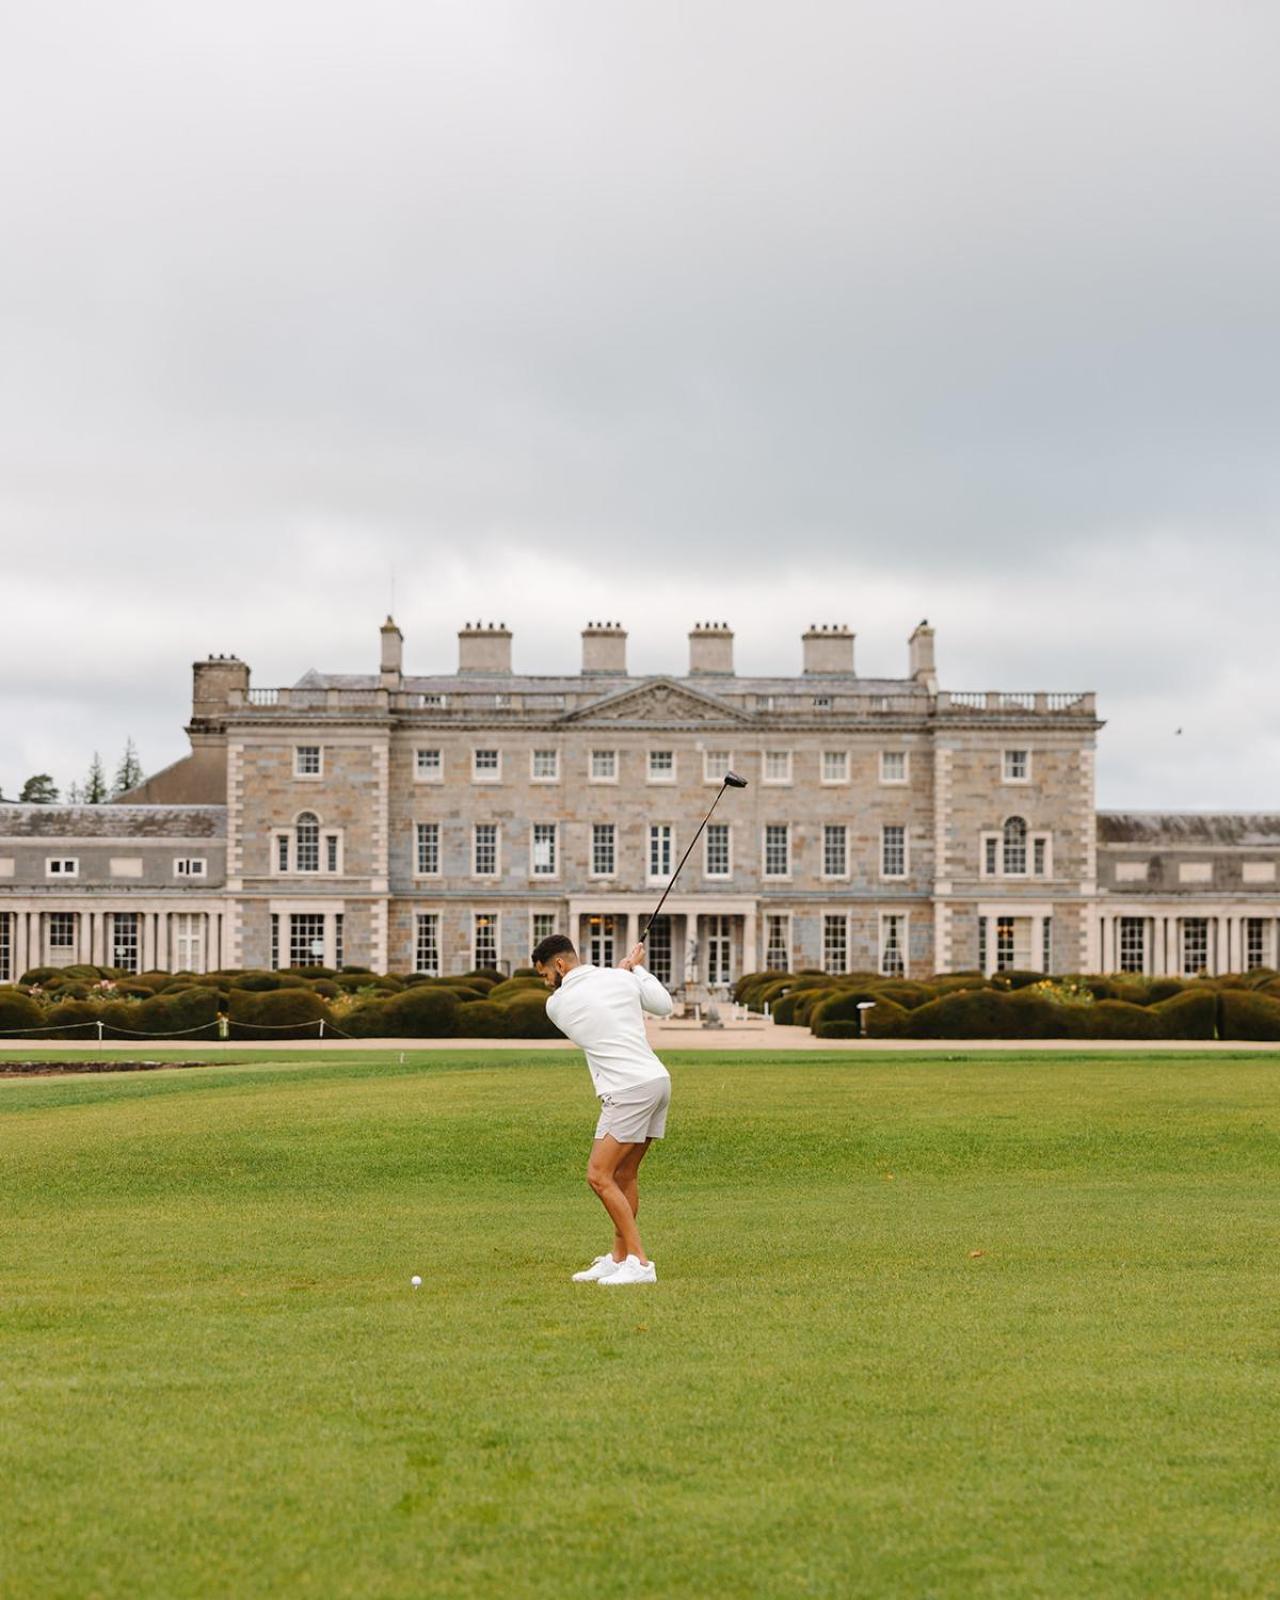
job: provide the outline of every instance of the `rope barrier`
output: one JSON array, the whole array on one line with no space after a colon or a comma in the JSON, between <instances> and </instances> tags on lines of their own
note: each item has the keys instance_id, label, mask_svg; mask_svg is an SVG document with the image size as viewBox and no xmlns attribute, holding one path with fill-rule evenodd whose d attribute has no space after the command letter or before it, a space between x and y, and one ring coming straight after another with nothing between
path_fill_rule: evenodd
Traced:
<instances>
[{"instance_id":1,"label":"rope barrier","mask_svg":"<svg viewBox=\"0 0 1280 1600\"><path fill-rule=\"evenodd\" d=\"M313 1027L318 1029L318 1038L324 1038L327 1033L347 1040L356 1037L336 1027L331 1020L322 1018L294 1024L269 1024L247 1023L233 1018L218 1018L189 1029L162 1031L128 1030L115 1025L94 1020L66 1024L10 1030L0 1030L0 1037L27 1038L40 1033L64 1034L76 1029L96 1029L98 1041L108 1034L139 1039L184 1037L204 1032L224 1021L228 1032L220 1032L221 1037L228 1037L230 1028L238 1028L254 1032L263 1031L292 1032Z\"/></svg>"}]
</instances>

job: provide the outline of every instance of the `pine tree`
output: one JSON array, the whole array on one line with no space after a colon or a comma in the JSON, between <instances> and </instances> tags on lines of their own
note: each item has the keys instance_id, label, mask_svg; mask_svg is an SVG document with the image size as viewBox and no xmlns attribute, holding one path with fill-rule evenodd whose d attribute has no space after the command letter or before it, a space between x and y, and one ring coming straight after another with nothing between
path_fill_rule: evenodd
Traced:
<instances>
[{"instance_id":1,"label":"pine tree","mask_svg":"<svg viewBox=\"0 0 1280 1600\"><path fill-rule=\"evenodd\" d=\"M144 781L144 773L133 740L129 737L115 775L112 790L113 799L135 788Z\"/></svg>"},{"instance_id":2,"label":"pine tree","mask_svg":"<svg viewBox=\"0 0 1280 1600\"><path fill-rule=\"evenodd\" d=\"M109 797L104 771L99 753L95 751L83 790L83 802L87 804L100 804L106 801Z\"/></svg>"},{"instance_id":3,"label":"pine tree","mask_svg":"<svg viewBox=\"0 0 1280 1600\"><path fill-rule=\"evenodd\" d=\"M59 799L59 791L49 774L38 774L30 776L25 782L19 796L19 803L36 803L43 804L56 803Z\"/></svg>"}]
</instances>

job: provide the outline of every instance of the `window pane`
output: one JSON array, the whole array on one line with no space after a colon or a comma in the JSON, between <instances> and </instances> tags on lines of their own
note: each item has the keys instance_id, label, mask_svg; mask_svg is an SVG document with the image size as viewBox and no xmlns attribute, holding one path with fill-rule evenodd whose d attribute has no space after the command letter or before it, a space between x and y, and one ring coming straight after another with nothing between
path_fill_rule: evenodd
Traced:
<instances>
[{"instance_id":1,"label":"window pane","mask_svg":"<svg viewBox=\"0 0 1280 1600\"><path fill-rule=\"evenodd\" d=\"M492 914L476 914L474 921L474 964L477 969L497 967L497 916Z\"/></svg>"},{"instance_id":2,"label":"window pane","mask_svg":"<svg viewBox=\"0 0 1280 1600\"><path fill-rule=\"evenodd\" d=\"M548 823L536 823L533 829L533 872L538 875L554 875L556 871L556 825Z\"/></svg>"},{"instance_id":3,"label":"window pane","mask_svg":"<svg viewBox=\"0 0 1280 1600\"><path fill-rule=\"evenodd\" d=\"M311 913L301 914L290 914L289 923L289 965L295 967L319 966L323 964L324 950L324 915Z\"/></svg>"},{"instance_id":4,"label":"window pane","mask_svg":"<svg viewBox=\"0 0 1280 1600\"><path fill-rule=\"evenodd\" d=\"M906 756L904 752L883 752L881 759L881 770L882 780L886 782L901 782L906 780Z\"/></svg>"},{"instance_id":5,"label":"window pane","mask_svg":"<svg viewBox=\"0 0 1280 1600\"><path fill-rule=\"evenodd\" d=\"M708 826L705 836L706 842L706 875L712 877L727 877L730 873L730 847L729 824L713 823Z\"/></svg>"},{"instance_id":6,"label":"window pane","mask_svg":"<svg viewBox=\"0 0 1280 1600\"><path fill-rule=\"evenodd\" d=\"M319 871L319 821L313 814L303 813L298 819L296 825L296 840L295 871Z\"/></svg>"},{"instance_id":7,"label":"window pane","mask_svg":"<svg viewBox=\"0 0 1280 1600\"><path fill-rule=\"evenodd\" d=\"M848 931L847 918L843 915L825 915L824 919L823 940L823 968L826 973L839 974L847 971L848 946Z\"/></svg>"},{"instance_id":8,"label":"window pane","mask_svg":"<svg viewBox=\"0 0 1280 1600\"><path fill-rule=\"evenodd\" d=\"M1003 831L1003 870L1006 875L1025 875L1027 868L1027 828L1025 820L1020 817L1012 817L1005 823Z\"/></svg>"},{"instance_id":9,"label":"window pane","mask_svg":"<svg viewBox=\"0 0 1280 1600\"><path fill-rule=\"evenodd\" d=\"M439 777L442 772L442 752L438 749L419 749L416 753L416 769L419 776L426 777Z\"/></svg>"},{"instance_id":10,"label":"window pane","mask_svg":"<svg viewBox=\"0 0 1280 1600\"><path fill-rule=\"evenodd\" d=\"M649 778L666 780L674 776L674 752L669 750L657 750L649 752L648 761Z\"/></svg>"},{"instance_id":11,"label":"window pane","mask_svg":"<svg viewBox=\"0 0 1280 1600\"><path fill-rule=\"evenodd\" d=\"M439 823L417 823L416 832L416 870L418 874L437 875L440 870Z\"/></svg>"},{"instance_id":12,"label":"window pane","mask_svg":"<svg viewBox=\"0 0 1280 1600\"><path fill-rule=\"evenodd\" d=\"M791 771L791 753L786 751L766 751L764 761L764 776L766 781L785 782L789 780Z\"/></svg>"},{"instance_id":13,"label":"window pane","mask_svg":"<svg viewBox=\"0 0 1280 1600\"><path fill-rule=\"evenodd\" d=\"M823 859L823 874L828 877L845 876L847 872L847 829L845 825L825 825L824 830Z\"/></svg>"},{"instance_id":14,"label":"window pane","mask_svg":"<svg viewBox=\"0 0 1280 1600\"><path fill-rule=\"evenodd\" d=\"M886 825L883 830L882 841L882 874L886 877L904 877L906 872L905 847L905 825Z\"/></svg>"},{"instance_id":15,"label":"window pane","mask_svg":"<svg viewBox=\"0 0 1280 1600\"><path fill-rule=\"evenodd\" d=\"M613 750L593 750L591 754L591 775L593 779L606 781L615 779L617 768L617 753Z\"/></svg>"},{"instance_id":16,"label":"window pane","mask_svg":"<svg viewBox=\"0 0 1280 1600\"><path fill-rule=\"evenodd\" d=\"M824 751L822 758L822 775L825 782L847 782L849 766L848 751Z\"/></svg>"},{"instance_id":17,"label":"window pane","mask_svg":"<svg viewBox=\"0 0 1280 1600\"><path fill-rule=\"evenodd\" d=\"M649 835L650 843L650 855L649 876L655 878L664 878L670 875L672 868L672 829L669 824L650 825Z\"/></svg>"},{"instance_id":18,"label":"window pane","mask_svg":"<svg viewBox=\"0 0 1280 1600\"><path fill-rule=\"evenodd\" d=\"M474 833L474 863L473 870L476 875L494 875L497 870L497 825L489 823L475 824Z\"/></svg>"},{"instance_id":19,"label":"window pane","mask_svg":"<svg viewBox=\"0 0 1280 1600\"><path fill-rule=\"evenodd\" d=\"M884 915L881 920L881 957L880 970L883 975L902 977L905 973L905 914Z\"/></svg>"},{"instance_id":20,"label":"window pane","mask_svg":"<svg viewBox=\"0 0 1280 1600\"><path fill-rule=\"evenodd\" d=\"M1029 770L1029 753L1023 749L1004 751L1004 776L1007 781L1021 781L1027 778Z\"/></svg>"},{"instance_id":21,"label":"window pane","mask_svg":"<svg viewBox=\"0 0 1280 1600\"><path fill-rule=\"evenodd\" d=\"M789 871L788 824L767 824L765 828L765 859L764 870L765 876L787 876Z\"/></svg>"},{"instance_id":22,"label":"window pane","mask_svg":"<svg viewBox=\"0 0 1280 1600\"><path fill-rule=\"evenodd\" d=\"M558 750L534 750L533 755L532 774L535 779L555 779L558 775Z\"/></svg>"},{"instance_id":23,"label":"window pane","mask_svg":"<svg viewBox=\"0 0 1280 1600\"><path fill-rule=\"evenodd\" d=\"M419 913L416 918L417 928L415 955L415 971L436 976L440 974L439 913Z\"/></svg>"},{"instance_id":24,"label":"window pane","mask_svg":"<svg viewBox=\"0 0 1280 1600\"><path fill-rule=\"evenodd\" d=\"M594 824L592 830L592 874L604 876L611 875L615 872L615 824Z\"/></svg>"},{"instance_id":25,"label":"window pane","mask_svg":"<svg viewBox=\"0 0 1280 1600\"><path fill-rule=\"evenodd\" d=\"M319 774L321 769L320 758L320 746L299 746L296 750L296 772L302 775L314 775Z\"/></svg>"},{"instance_id":26,"label":"window pane","mask_svg":"<svg viewBox=\"0 0 1280 1600\"><path fill-rule=\"evenodd\" d=\"M785 971L789 964L786 916L771 914L766 918L766 943L765 966L770 970Z\"/></svg>"}]
</instances>

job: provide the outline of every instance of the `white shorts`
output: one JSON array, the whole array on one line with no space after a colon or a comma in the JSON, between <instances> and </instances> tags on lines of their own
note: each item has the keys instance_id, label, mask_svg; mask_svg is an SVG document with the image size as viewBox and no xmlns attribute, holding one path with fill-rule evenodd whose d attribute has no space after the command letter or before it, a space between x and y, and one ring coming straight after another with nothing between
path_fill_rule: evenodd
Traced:
<instances>
[{"instance_id":1,"label":"white shorts","mask_svg":"<svg viewBox=\"0 0 1280 1600\"><path fill-rule=\"evenodd\" d=\"M670 1078L665 1076L626 1089L600 1096L601 1110L594 1136L597 1140L609 1134L620 1143L633 1144L664 1136L671 1086Z\"/></svg>"}]
</instances>

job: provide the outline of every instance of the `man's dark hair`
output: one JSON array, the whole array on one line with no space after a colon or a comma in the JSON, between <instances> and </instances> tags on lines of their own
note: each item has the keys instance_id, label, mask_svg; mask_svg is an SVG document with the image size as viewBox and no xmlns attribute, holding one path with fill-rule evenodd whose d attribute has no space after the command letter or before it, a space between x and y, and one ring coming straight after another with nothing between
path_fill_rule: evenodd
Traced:
<instances>
[{"instance_id":1,"label":"man's dark hair","mask_svg":"<svg viewBox=\"0 0 1280 1600\"><path fill-rule=\"evenodd\" d=\"M560 955L576 956L577 952L572 941L565 934L552 934L541 940L532 952L531 961L536 966L547 964L554 957Z\"/></svg>"}]
</instances>

